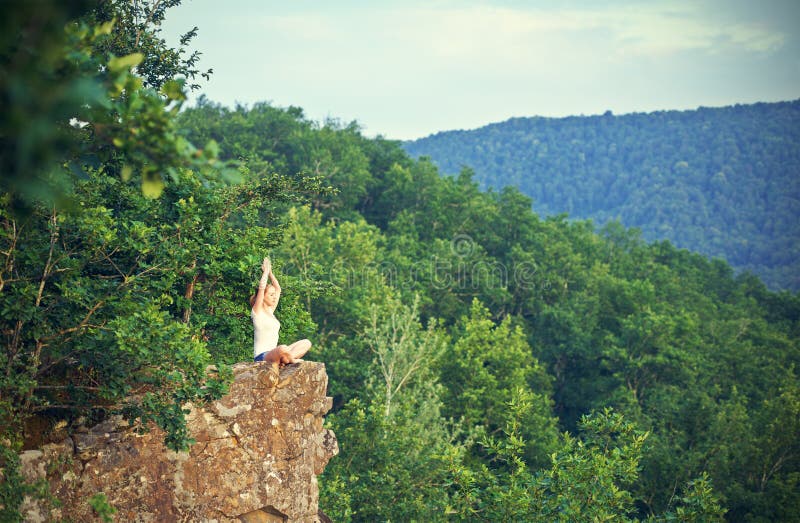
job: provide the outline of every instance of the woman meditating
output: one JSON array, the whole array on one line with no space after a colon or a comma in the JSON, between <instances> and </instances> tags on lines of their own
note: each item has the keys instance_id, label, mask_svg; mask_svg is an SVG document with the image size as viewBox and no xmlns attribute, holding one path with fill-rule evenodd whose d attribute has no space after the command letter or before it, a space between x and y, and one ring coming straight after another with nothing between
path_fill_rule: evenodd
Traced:
<instances>
[{"instance_id":1,"label":"woman meditating","mask_svg":"<svg viewBox=\"0 0 800 523\"><path fill-rule=\"evenodd\" d=\"M263 273L259 283L257 293L250 298L251 310L251 316L254 327L254 361L272 363L275 367L298 361L311 348L311 342L306 339L297 341L290 345L278 345L280 322L275 318L274 313L280 298L281 288L273 272L269 258L264 258L262 265Z\"/></svg>"}]
</instances>

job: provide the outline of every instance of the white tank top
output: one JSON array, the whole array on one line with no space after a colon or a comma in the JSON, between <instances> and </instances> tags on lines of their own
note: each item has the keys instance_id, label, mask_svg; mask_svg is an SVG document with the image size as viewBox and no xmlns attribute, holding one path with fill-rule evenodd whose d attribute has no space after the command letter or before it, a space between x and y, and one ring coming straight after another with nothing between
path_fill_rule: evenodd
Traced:
<instances>
[{"instance_id":1,"label":"white tank top","mask_svg":"<svg viewBox=\"0 0 800 523\"><path fill-rule=\"evenodd\" d=\"M251 309L251 316L254 328L254 357L260 354L274 349L278 344L280 322L276 319L274 315L266 311L256 313Z\"/></svg>"}]
</instances>

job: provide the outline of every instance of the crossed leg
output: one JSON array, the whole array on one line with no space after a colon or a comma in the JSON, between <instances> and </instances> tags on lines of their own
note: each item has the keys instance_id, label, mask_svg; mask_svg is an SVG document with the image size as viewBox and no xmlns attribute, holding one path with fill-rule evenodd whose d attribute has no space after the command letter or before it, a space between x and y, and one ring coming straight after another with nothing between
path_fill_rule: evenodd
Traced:
<instances>
[{"instance_id":1,"label":"crossed leg","mask_svg":"<svg viewBox=\"0 0 800 523\"><path fill-rule=\"evenodd\" d=\"M311 346L311 342L307 339L302 339L291 344L287 348L292 361L293 362L300 359L307 353Z\"/></svg>"},{"instance_id":2,"label":"crossed leg","mask_svg":"<svg viewBox=\"0 0 800 523\"><path fill-rule=\"evenodd\" d=\"M270 363L277 368L278 366L296 362L307 353L311 346L311 342L307 339L302 339L290 345L280 345L265 354L263 361Z\"/></svg>"}]
</instances>

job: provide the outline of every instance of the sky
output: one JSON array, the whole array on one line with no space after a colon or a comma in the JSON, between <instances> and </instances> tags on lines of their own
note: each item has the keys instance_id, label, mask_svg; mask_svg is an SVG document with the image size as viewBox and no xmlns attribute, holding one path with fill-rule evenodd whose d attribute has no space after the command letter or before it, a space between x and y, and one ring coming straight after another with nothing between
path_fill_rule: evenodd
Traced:
<instances>
[{"instance_id":1,"label":"sky","mask_svg":"<svg viewBox=\"0 0 800 523\"><path fill-rule=\"evenodd\" d=\"M277 107L300 106L311 120L336 119L343 123L358 121L365 135L408 140L447 130L470 129L518 116L565 116L601 114L609 110L618 114L800 99L800 0L563 0L444 0L440 1L322 0L183 0L183 4L168 11L161 35L172 47L178 47L178 36L196 26L200 29L189 47L202 52L200 68L215 71L196 93L227 106L268 102Z\"/></svg>"}]
</instances>

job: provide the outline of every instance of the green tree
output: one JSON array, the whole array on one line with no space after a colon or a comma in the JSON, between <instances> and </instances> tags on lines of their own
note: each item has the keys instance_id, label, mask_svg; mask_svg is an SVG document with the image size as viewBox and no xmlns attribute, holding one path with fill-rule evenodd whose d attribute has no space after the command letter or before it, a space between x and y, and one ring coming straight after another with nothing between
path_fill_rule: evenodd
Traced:
<instances>
[{"instance_id":1,"label":"green tree","mask_svg":"<svg viewBox=\"0 0 800 523\"><path fill-rule=\"evenodd\" d=\"M118 49L122 39L114 24L123 27L139 6L156 9L157 3L105 5L101 9L120 7L113 19L102 23L92 18L99 10L71 21L64 18L81 15L50 3L10 5L5 20L20 22L2 42L2 101L17 108L3 113L1 163L10 175L0 186L0 331L4 340L0 370L0 438L3 448L1 465L4 478L18 478L14 456L28 433L25 426L33 415L90 423L115 412L123 415L138 429L147 430L151 421L165 430L168 447L183 450L191 441L185 427L184 403L219 398L230 375L224 364L209 373L210 364L240 358L244 335L241 328L224 329L215 312L240 313L241 323L246 321L246 300L259 254L252 245L274 245L279 235L263 226L272 223L270 206L318 187L277 176L252 177L245 167L237 174L217 159L214 141L198 151L177 130L175 117L185 96L182 80L173 77L186 69L160 69L156 92L132 68L147 68L143 51L115 57L102 49ZM17 520L21 494L35 491L15 479L2 489L4 515ZM149 43L144 50L149 57L163 45L145 36L150 19L137 26L137 41ZM21 62L34 61L44 77L24 93L22 88L33 71ZM53 102L37 106L26 98L51 89ZM295 324L312 324L295 304ZM245 177L248 184L229 185Z\"/></svg>"},{"instance_id":2,"label":"green tree","mask_svg":"<svg viewBox=\"0 0 800 523\"><path fill-rule=\"evenodd\" d=\"M114 31L115 24L128 28L129 17L137 15L127 10L128 2L115 3L117 16L101 23L95 21L97 10L74 19L81 11L68 11L48 1L43 4L15 3L5 19L17 25L8 28L0 58L6 72L3 76L2 115L0 161L6 176L0 189L13 195L12 205L24 208L39 200L63 202L75 177L102 166L104 174L138 181L147 196L158 196L169 179L176 180L181 168L191 167L203 175L235 177L236 172L216 159L217 147L212 141L199 151L178 132L174 118L186 97L183 87L186 80L174 76L186 72L186 68L162 69L160 82L146 88L142 78L130 70L164 49L163 42L136 49L124 56L107 52L128 49L115 43L120 40L120 30ZM146 22L136 30L142 35L150 22Z\"/></svg>"},{"instance_id":3,"label":"green tree","mask_svg":"<svg viewBox=\"0 0 800 523\"><path fill-rule=\"evenodd\" d=\"M444 416L462 420L469 426L482 426L491 434L501 431L505 428L508 404L519 390L531 391L530 401L525 403L529 408L528 412L520 413L523 436L527 443L525 457L531 465L546 464L557 442L556 420L552 414L550 378L534 358L524 333L519 326L513 328L510 316L497 326L491 319L489 310L476 299L472 304L469 317L463 317L454 337L454 343L441 364L441 380L445 387L444 404Z\"/></svg>"},{"instance_id":4,"label":"green tree","mask_svg":"<svg viewBox=\"0 0 800 523\"><path fill-rule=\"evenodd\" d=\"M639 470L639 461L648 434L637 431L621 414L608 409L583 417L580 423L581 437L565 435L558 451L552 454L550 467L533 473L520 457L525 445L520 433L520 417L529 408L526 404L529 400L523 394L515 396L509 404L509 417L503 437L492 437L484 443L497 462L491 469L485 466L477 470L464 469L460 463L450 461L457 488L452 511L460 520L501 521L567 522L578 521L639 521L635 516L635 499L627 488L636 482ZM705 475L687 484L671 509L658 516L649 517L647 521L722 521L723 513Z\"/></svg>"},{"instance_id":5,"label":"green tree","mask_svg":"<svg viewBox=\"0 0 800 523\"><path fill-rule=\"evenodd\" d=\"M445 338L432 323L426 329L420 324L416 304L406 305L390 299L384 305L373 309L373 322L367 326L363 334L373 354L371 379L367 382L362 398L349 401L341 411L329 416L328 421L337 434L343 458L330 462L321 479L321 505L324 511L331 505L331 515L339 521L402 521L443 519L448 497L442 495L448 480L447 462L442 457L455 446L456 428L448 424L441 415L440 387L434 370L437 358L443 353ZM334 499L346 492L350 502L349 507L344 507Z\"/></svg>"},{"instance_id":6,"label":"green tree","mask_svg":"<svg viewBox=\"0 0 800 523\"><path fill-rule=\"evenodd\" d=\"M456 175L467 165L474 169L481 187L499 190L511 185L532 199L533 208L545 217L566 213L576 219L591 219L600 225L617 219L629 227L639 227L647 241L666 240L709 256L726 258L738 271L753 271L773 288L798 290L797 243L800 236L796 203L800 189L795 172L800 156L797 122L800 101L777 102L688 111L660 111L647 114L610 115L560 118L517 118L469 131L447 131L403 144L413 158L430 158L446 175Z\"/></svg>"}]
</instances>

